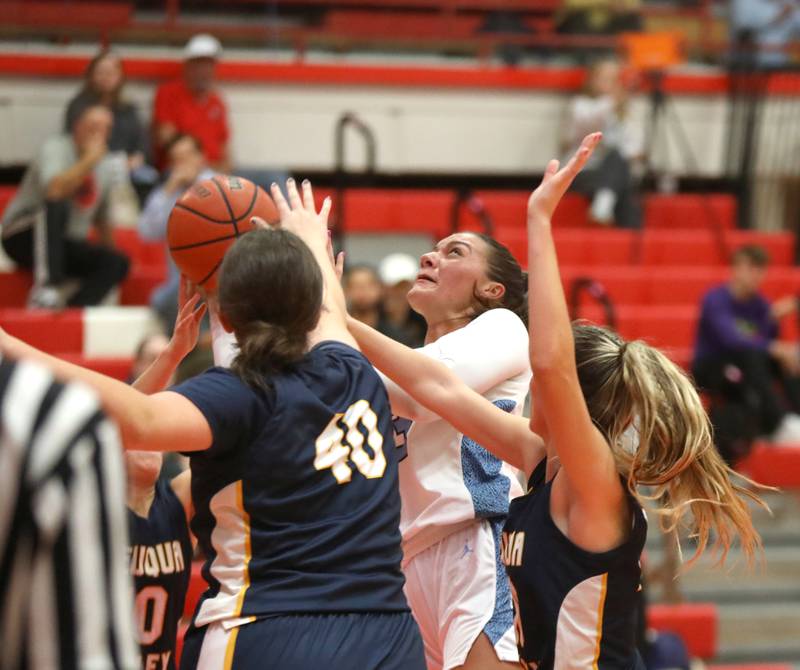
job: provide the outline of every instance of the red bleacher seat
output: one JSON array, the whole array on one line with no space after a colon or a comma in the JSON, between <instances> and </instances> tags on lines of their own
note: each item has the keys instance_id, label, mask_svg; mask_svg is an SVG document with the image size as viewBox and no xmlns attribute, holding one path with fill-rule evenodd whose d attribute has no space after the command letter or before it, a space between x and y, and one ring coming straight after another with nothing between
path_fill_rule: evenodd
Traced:
<instances>
[{"instance_id":1,"label":"red bleacher seat","mask_svg":"<svg viewBox=\"0 0 800 670\"><path fill-rule=\"evenodd\" d=\"M16 186L0 186L0 215L1 217L5 209L10 202L16 194L17 188Z\"/></svg>"},{"instance_id":2,"label":"red bleacher seat","mask_svg":"<svg viewBox=\"0 0 800 670\"><path fill-rule=\"evenodd\" d=\"M0 325L11 334L38 348L50 353L69 352L78 352L83 350L83 314L81 309L70 309L59 312L41 311L29 311L22 309L0 309Z\"/></svg>"},{"instance_id":3,"label":"red bleacher seat","mask_svg":"<svg viewBox=\"0 0 800 670\"><path fill-rule=\"evenodd\" d=\"M184 606L183 615L188 618L193 616L195 609L200 598L209 586L201 572L202 562L195 560L192 564L191 575Z\"/></svg>"},{"instance_id":4,"label":"red bleacher seat","mask_svg":"<svg viewBox=\"0 0 800 670\"><path fill-rule=\"evenodd\" d=\"M716 654L718 635L718 614L716 605L709 603L688 603L675 605L650 605L647 609L648 625L656 630L671 631L679 635L687 645L691 656L706 659L711 658Z\"/></svg>"},{"instance_id":5,"label":"red bleacher seat","mask_svg":"<svg viewBox=\"0 0 800 670\"><path fill-rule=\"evenodd\" d=\"M331 9L326 13L324 27L326 31L339 35L358 36L371 38L378 34L389 38L440 39L463 39L475 36L483 21L482 17L478 15L451 14L408 11L376 11L341 9Z\"/></svg>"},{"instance_id":6,"label":"red bleacher seat","mask_svg":"<svg viewBox=\"0 0 800 670\"><path fill-rule=\"evenodd\" d=\"M789 266L794 261L794 236L790 233L767 233L755 231L724 231L722 246L717 235L712 230L657 230L646 229L643 234L642 247L642 263L649 265L698 266L728 265L728 253L745 244L756 244L762 246L770 253L772 266Z\"/></svg>"},{"instance_id":7,"label":"red bleacher seat","mask_svg":"<svg viewBox=\"0 0 800 670\"><path fill-rule=\"evenodd\" d=\"M162 269L166 275L167 254L165 241L155 242L141 239L135 229L118 228L113 231L114 244L130 258L132 265L137 265Z\"/></svg>"},{"instance_id":8,"label":"red bleacher seat","mask_svg":"<svg viewBox=\"0 0 800 670\"><path fill-rule=\"evenodd\" d=\"M661 348L679 350L691 348L694 341L698 311L695 306L679 306L621 305L616 307L617 326L621 335L627 339L642 339L654 346ZM604 313L599 305L589 305L580 313L581 318L598 323L604 323Z\"/></svg>"},{"instance_id":9,"label":"red bleacher seat","mask_svg":"<svg viewBox=\"0 0 800 670\"><path fill-rule=\"evenodd\" d=\"M450 229L451 210L455 197L452 191L368 189L350 189L345 193L345 215L346 231L350 233L376 232L405 234L412 233L430 234L438 239L447 235Z\"/></svg>"},{"instance_id":10,"label":"red bleacher seat","mask_svg":"<svg viewBox=\"0 0 800 670\"><path fill-rule=\"evenodd\" d=\"M58 353L58 357L81 366L123 381L127 381L130 375L132 366L132 358L87 358L75 353Z\"/></svg>"},{"instance_id":11,"label":"red bleacher seat","mask_svg":"<svg viewBox=\"0 0 800 670\"><path fill-rule=\"evenodd\" d=\"M735 228L736 218L736 200L733 195L719 194L696 195L692 194L675 194L663 195L657 194L646 197L644 203L644 218L648 229L706 229L718 227L725 229Z\"/></svg>"},{"instance_id":12,"label":"red bleacher seat","mask_svg":"<svg viewBox=\"0 0 800 670\"><path fill-rule=\"evenodd\" d=\"M178 626L175 648L175 659L174 667L180 667L180 661L185 635L189 627L189 624L185 622L181 622Z\"/></svg>"},{"instance_id":13,"label":"red bleacher seat","mask_svg":"<svg viewBox=\"0 0 800 670\"><path fill-rule=\"evenodd\" d=\"M33 282L32 276L28 271L0 272L0 308L21 308L25 306L29 292Z\"/></svg>"},{"instance_id":14,"label":"red bleacher seat","mask_svg":"<svg viewBox=\"0 0 800 670\"><path fill-rule=\"evenodd\" d=\"M778 445L766 443L757 443L746 459L737 465L737 469L745 473L757 482L766 485L794 489L800 489L800 445Z\"/></svg>"},{"instance_id":15,"label":"red bleacher seat","mask_svg":"<svg viewBox=\"0 0 800 670\"><path fill-rule=\"evenodd\" d=\"M152 293L165 279L165 269L152 267L133 266L128 276L121 286L120 299L120 303L124 305L145 305L149 304Z\"/></svg>"},{"instance_id":16,"label":"red bleacher seat","mask_svg":"<svg viewBox=\"0 0 800 670\"><path fill-rule=\"evenodd\" d=\"M735 230L725 232L725 237L730 249L735 249L746 244L754 244L762 247L769 253L771 266L788 266L795 263L795 247L794 234L790 232L769 232Z\"/></svg>"},{"instance_id":17,"label":"red bleacher seat","mask_svg":"<svg viewBox=\"0 0 800 670\"><path fill-rule=\"evenodd\" d=\"M656 230L644 229L642 241L642 263L648 265L696 266L719 265L727 263L727 255L720 247L718 240L713 232L708 230Z\"/></svg>"}]
</instances>

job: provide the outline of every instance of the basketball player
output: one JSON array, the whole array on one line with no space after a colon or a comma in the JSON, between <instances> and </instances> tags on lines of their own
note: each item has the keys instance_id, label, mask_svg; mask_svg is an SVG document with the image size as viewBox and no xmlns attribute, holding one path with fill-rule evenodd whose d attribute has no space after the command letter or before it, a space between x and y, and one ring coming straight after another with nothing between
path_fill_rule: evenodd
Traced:
<instances>
[{"instance_id":1,"label":"basketball player","mask_svg":"<svg viewBox=\"0 0 800 670\"><path fill-rule=\"evenodd\" d=\"M510 590L501 559L501 533L510 498L522 493L512 469L444 418L425 409L390 381L385 379L393 413L413 423L407 433L408 456L400 465L404 562L409 603L421 627L429 670L458 668L488 670L514 666L518 661ZM520 415L531 378L528 356L526 277L507 249L487 236L461 232L440 241L433 251L421 257L419 275L408 294L409 303L427 322L426 345L420 350L424 355L448 366L464 383L508 413Z\"/></svg>"},{"instance_id":2,"label":"basketball player","mask_svg":"<svg viewBox=\"0 0 800 670\"><path fill-rule=\"evenodd\" d=\"M501 532L510 498L522 493L513 470L449 422L419 404L389 379L385 380L400 439L407 439L407 458L400 463L400 482L406 595L422 632L429 670L460 668L481 670L517 667L518 656L510 588L501 559ZM490 237L473 233L460 233L441 240L432 251L421 258L419 275L408 295L409 304L427 321L426 346L420 350L428 358L443 362L467 385L510 414L520 415L531 377L528 357L526 277L509 251Z\"/></svg>"},{"instance_id":3,"label":"basketball player","mask_svg":"<svg viewBox=\"0 0 800 670\"><path fill-rule=\"evenodd\" d=\"M177 633L190 580L193 546L189 530L191 514L191 472L187 470L170 481L159 480L163 458L161 452L143 451L128 451L125 455L128 490L127 502L130 537L130 569L134 580L136 613L143 670L174 670ZM167 386L180 362L196 345L205 308L195 309L199 298L183 279L179 285L178 313L172 338L166 348L133 384L134 388L148 394L160 392Z\"/></svg>"},{"instance_id":4,"label":"basketball player","mask_svg":"<svg viewBox=\"0 0 800 670\"><path fill-rule=\"evenodd\" d=\"M134 580L135 602L143 670L174 670L177 630L183 611L190 579L193 550L188 521L191 514L191 474L188 470L169 481L158 478L162 463L162 454L158 452L130 451L125 456L128 485L128 521L131 541L130 552L130 569Z\"/></svg>"},{"instance_id":5,"label":"basketball player","mask_svg":"<svg viewBox=\"0 0 800 670\"><path fill-rule=\"evenodd\" d=\"M384 386L347 331L343 295L326 255L328 200L317 216L309 185L302 201L292 181L289 186L291 208L281 197L278 203L285 231L255 231L240 238L228 252L222 266L219 291L220 317L225 328L235 331L240 349L231 371L215 368L167 392L148 396L116 381L40 353L5 335L2 349L15 356L36 356L63 377L80 378L92 385L120 426L126 447L164 451L181 449L191 452L193 517L192 528L208 560L203 573L212 586L202 598L184 646L181 664L183 668L253 668L268 663L283 670L327 669L424 670L424 655L420 635L403 593L396 449L383 447L393 444L390 413Z\"/></svg>"},{"instance_id":6,"label":"basketball player","mask_svg":"<svg viewBox=\"0 0 800 670\"><path fill-rule=\"evenodd\" d=\"M704 551L713 532L722 560L736 537L751 560L761 543L743 498L759 499L730 480L731 473L714 449L707 417L691 381L661 353L642 342L627 342L605 329L583 325L571 329L549 224L554 209L599 140L599 134L587 136L575 157L559 172L557 160L549 164L541 186L531 195L528 210L531 319L547 328L530 328L534 415L530 423L501 411L471 390L453 372L351 319L349 327L370 359L415 398L530 476L528 494L513 500L503 536L503 558L515 590L518 638L524 667L541 670L557 668L644 669L635 647L636 599L640 577L639 559L645 541L646 523L636 486L650 486L668 528L675 529L687 515L698 545L693 561Z\"/></svg>"}]
</instances>

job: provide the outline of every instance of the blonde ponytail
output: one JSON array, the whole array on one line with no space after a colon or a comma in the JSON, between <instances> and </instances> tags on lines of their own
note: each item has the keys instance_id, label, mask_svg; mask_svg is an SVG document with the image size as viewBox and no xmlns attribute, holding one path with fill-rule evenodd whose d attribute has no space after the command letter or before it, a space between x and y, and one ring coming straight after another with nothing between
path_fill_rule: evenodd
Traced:
<instances>
[{"instance_id":1,"label":"blonde ponytail","mask_svg":"<svg viewBox=\"0 0 800 670\"><path fill-rule=\"evenodd\" d=\"M684 372L658 350L640 341L626 343L610 331L592 326L575 326L578 372L591 415L612 446L619 472L626 478L629 491L641 501L651 500L657 502L662 528L668 532L687 529L698 547L687 565L694 563L707 548L712 530L715 537L712 549L722 564L737 538L748 563L752 565L761 547L761 540L753 525L747 499L767 507L746 485L753 483L736 474L724 463L714 446L710 422L694 385ZM634 448L626 447L625 433L632 423L638 433L638 445ZM637 489L641 486L651 487L647 495Z\"/></svg>"}]
</instances>

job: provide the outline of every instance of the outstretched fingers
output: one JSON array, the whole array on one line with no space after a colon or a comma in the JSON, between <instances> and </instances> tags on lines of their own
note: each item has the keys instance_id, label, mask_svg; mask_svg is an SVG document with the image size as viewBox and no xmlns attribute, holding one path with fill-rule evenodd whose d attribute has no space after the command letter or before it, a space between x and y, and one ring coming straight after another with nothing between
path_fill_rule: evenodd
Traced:
<instances>
[{"instance_id":1,"label":"outstretched fingers","mask_svg":"<svg viewBox=\"0 0 800 670\"><path fill-rule=\"evenodd\" d=\"M286 200L277 183L273 182L270 187L271 195L279 214L279 218L282 220L290 214L291 210Z\"/></svg>"},{"instance_id":2,"label":"outstretched fingers","mask_svg":"<svg viewBox=\"0 0 800 670\"><path fill-rule=\"evenodd\" d=\"M597 132L586 136L583 140L578 150L570 160L565 168L565 172L574 178L585 165L594 150L602 138L602 133Z\"/></svg>"},{"instance_id":3,"label":"outstretched fingers","mask_svg":"<svg viewBox=\"0 0 800 670\"><path fill-rule=\"evenodd\" d=\"M303 209L303 202L297 188L296 181L292 178L288 178L286 184L288 197L291 210Z\"/></svg>"}]
</instances>

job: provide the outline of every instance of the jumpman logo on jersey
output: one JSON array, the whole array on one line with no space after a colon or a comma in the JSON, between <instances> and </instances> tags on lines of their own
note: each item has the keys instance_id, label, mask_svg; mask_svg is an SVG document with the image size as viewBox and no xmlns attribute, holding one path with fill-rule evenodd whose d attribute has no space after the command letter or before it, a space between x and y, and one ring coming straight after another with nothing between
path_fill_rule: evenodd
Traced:
<instances>
[{"instance_id":1,"label":"jumpman logo on jersey","mask_svg":"<svg viewBox=\"0 0 800 670\"><path fill-rule=\"evenodd\" d=\"M470 553L474 553L474 550L470 548L468 543L465 543L462 554L459 558L459 560L464 558Z\"/></svg>"}]
</instances>

